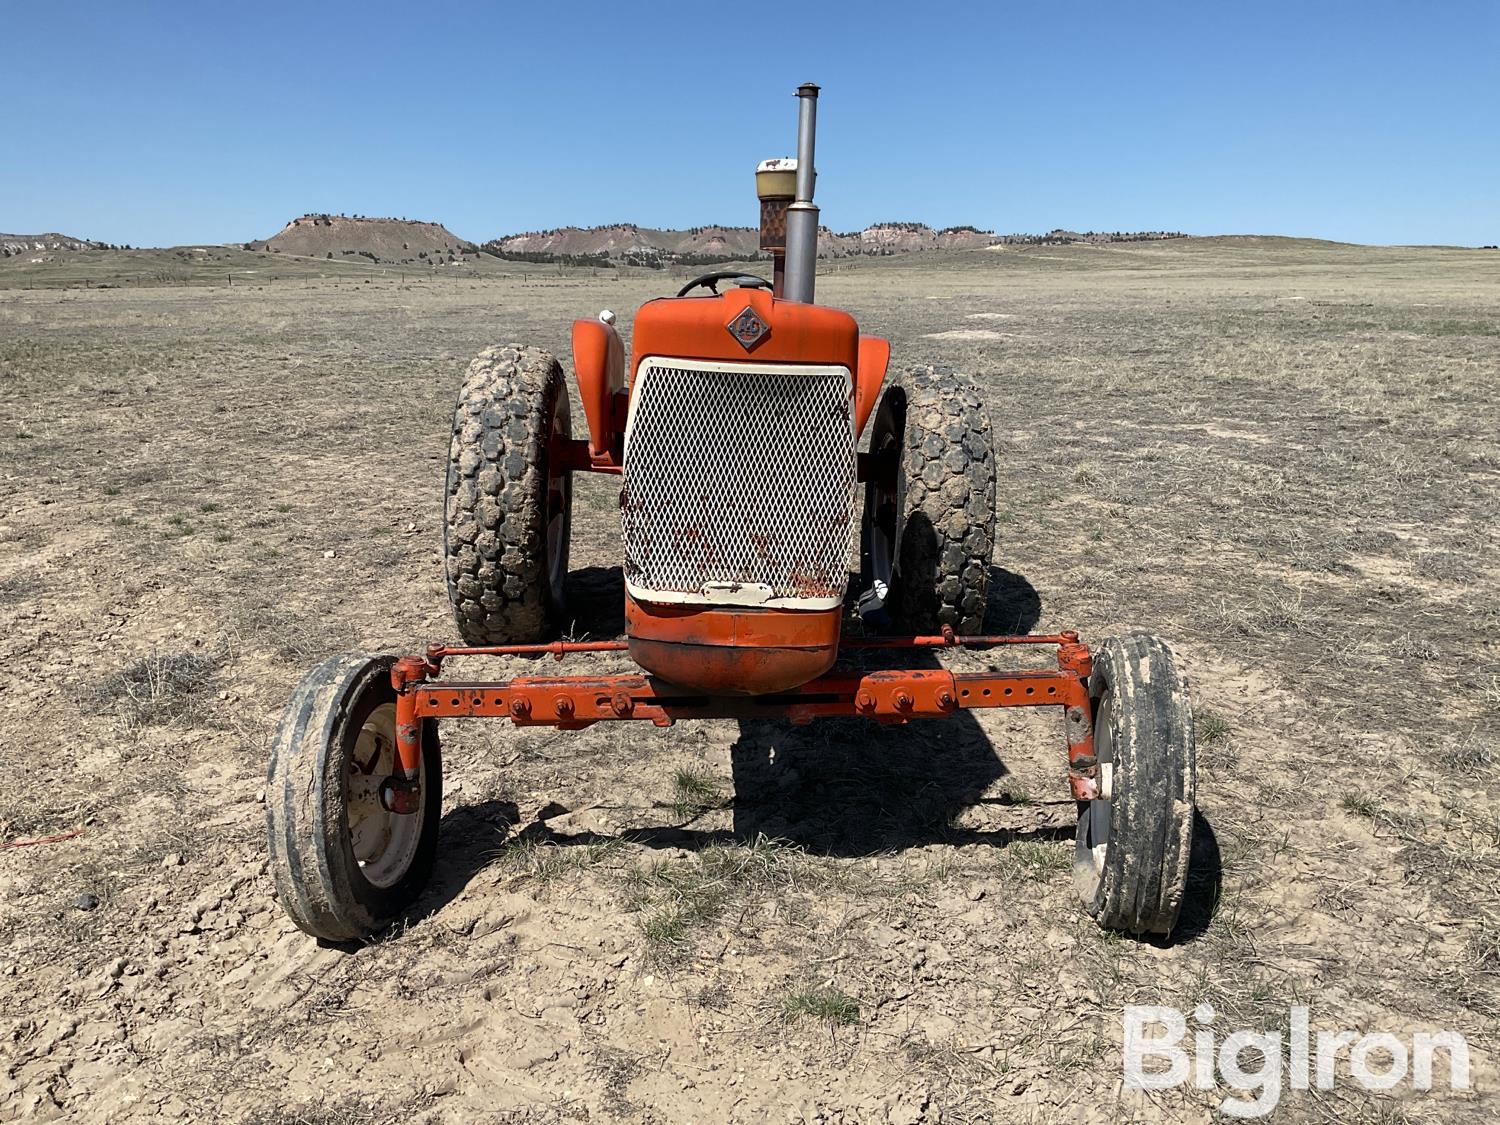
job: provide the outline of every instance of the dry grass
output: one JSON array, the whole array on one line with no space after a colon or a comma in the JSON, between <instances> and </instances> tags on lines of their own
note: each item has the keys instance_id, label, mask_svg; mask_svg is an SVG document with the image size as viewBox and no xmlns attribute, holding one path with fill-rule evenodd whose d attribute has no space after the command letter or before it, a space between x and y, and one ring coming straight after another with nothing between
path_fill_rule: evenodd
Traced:
<instances>
[{"instance_id":1,"label":"dry grass","mask_svg":"<svg viewBox=\"0 0 1500 1125\"><path fill-rule=\"evenodd\" d=\"M202 721L206 713L206 697L226 659L224 650L153 652L91 686L87 694L91 700L102 707L115 709L131 727Z\"/></svg>"}]
</instances>

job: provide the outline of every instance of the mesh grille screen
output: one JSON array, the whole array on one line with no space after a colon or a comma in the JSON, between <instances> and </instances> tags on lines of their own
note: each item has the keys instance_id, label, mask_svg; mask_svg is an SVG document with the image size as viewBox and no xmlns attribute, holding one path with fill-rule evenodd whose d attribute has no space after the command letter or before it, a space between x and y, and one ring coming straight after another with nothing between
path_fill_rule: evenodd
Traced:
<instances>
[{"instance_id":1,"label":"mesh grille screen","mask_svg":"<svg viewBox=\"0 0 1500 1125\"><path fill-rule=\"evenodd\" d=\"M626 578L645 591L698 594L706 583L755 583L767 585L775 598L843 597L852 538L856 472L851 379L847 370L822 368L798 374L773 374L732 369L698 370L653 363L641 371L625 460L622 506Z\"/></svg>"}]
</instances>

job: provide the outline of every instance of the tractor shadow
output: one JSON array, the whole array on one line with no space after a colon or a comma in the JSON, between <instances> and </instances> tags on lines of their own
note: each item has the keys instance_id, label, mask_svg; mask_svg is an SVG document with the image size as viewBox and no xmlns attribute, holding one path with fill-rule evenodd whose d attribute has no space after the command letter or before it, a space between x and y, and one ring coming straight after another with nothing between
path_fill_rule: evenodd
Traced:
<instances>
[{"instance_id":1,"label":"tractor shadow","mask_svg":"<svg viewBox=\"0 0 1500 1125\"><path fill-rule=\"evenodd\" d=\"M857 718L825 720L801 728L781 720L741 721L739 735L730 752L733 787L733 838L747 842L762 836L789 842L815 855L862 857L932 844L1002 844L1017 838L1071 839L1073 826L1014 825L1030 815L1006 815L1001 809L1021 803L1008 794L986 795L1011 772L972 712L959 711L942 720L888 726ZM1025 576L992 565L984 633L1028 633L1041 617L1041 598ZM942 666L935 649L908 649L856 652L847 663L862 670L889 668L928 669ZM972 822L1007 820L1013 825L984 828L959 826L959 819Z\"/></svg>"},{"instance_id":2,"label":"tractor shadow","mask_svg":"<svg viewBox=\"0 0 1500 1125\"><path fill-rule=\"evenodd\" d=\"M586 634L591 639L608 639L622 636L625 628L624 611L625 590L622 567L617 566L603 567L593 566L571 571L566 578L565 587L573 635L581 638ZM985 633L1025 634L1032 631L1040 619L1042 604L1038 592L1024 576L997 566L991 566L986 612L982 628Z\"/></svg>"},{"instance_id":3,"label":"tractor shadow","mask_svg":"<svg viewBox=\"0 0 1500 1125\"><path fill-rule=\"evenodd\" d=\"M565 586L568 614L572 622L571 635L579 639L604 640L622 636L625 629L624 607L625 593L623 571L620 566L602 567L594 566L571 571L566 577Z\"/></svg>"},{"instance_id":4,"label":"tractor shadow","mask_svg":"<svg viewBox=\"0 0 1500 1125\"><path fill-rule=\"evenodd\" d=\"M1174 945L1188 943L1200 937L1209 929L1219 903L1222 891L1222 858L1214 829L1200 808L1195 808L1188 876L1182 908L1177 925L1169 939L1160 943Z\"/></svg>"}]
</instances>

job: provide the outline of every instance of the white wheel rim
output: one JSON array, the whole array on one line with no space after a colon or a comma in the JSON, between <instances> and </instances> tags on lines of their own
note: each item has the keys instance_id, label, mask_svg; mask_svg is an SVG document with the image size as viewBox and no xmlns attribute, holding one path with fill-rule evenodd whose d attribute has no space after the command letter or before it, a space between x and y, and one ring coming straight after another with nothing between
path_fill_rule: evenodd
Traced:
<instances>
[{"instance_id":1,"label":"white wheel rim","mask_svg":"<svg viewBox=\"0 0 1500 1125\"><path fill-rule=\"evenodd\" d=\"M901 500L899 483L892 481L889 490L879 481L873 481L872 486L873 510L869 541L870 568L874 579L888 588L894 581L894 565L901 518L899 507ZM902 447L892 435L889 441L876 452L902 454ZM878 517L888 504L892 512L891 526L885 526Z\"/></svg>"},{"instance_id":2,"label":"white wheel rim","mask_svg":"<svg viewBox=\"0 0 1500 1125\"><path fill-rule=\"evenodd\" d=\"M363 723L345 765L346 811L351 846L361 874L371 885L385 890L400 881L410 868L420 841L427 797L425 755L419 772L420 800L416 813L397 814L385 809L380 800L381 783L396 771L395 703L388 703L376 708Z\"/></svg>"},{"instance_id":3,"label":"white wheel rim","mask_svg":"<svg viewBox=\"0 0 1500 1125\"><path fill-rule=\"evenodd\" d=\"M1106 695L1099 703L1094 715L1094 745L1098 771L1096 797L1090 801L1082 816L1085 821L1079 843L1080 859L1086 854L1096 877L1103 873L1108 853L1108 843L1111 827L1111 801L1113 794L1112 732L1110 724L1110 706Z\"/></svg>"},{"instance_id":4,"label":"white wheel rim","mask_svg":"<svg viewBox=\"0 0 1500 1125\"><path fill-rule=\"evenodd\" d=\"M571 473L563 469L548 478L545 510L547 521L545 532L549 589L554 606L563 603L567 566L571 489ZM568 427L568 409L566 392L560 392L553 416L552 433L564 433Z\"/></svg>"}]
</instances>

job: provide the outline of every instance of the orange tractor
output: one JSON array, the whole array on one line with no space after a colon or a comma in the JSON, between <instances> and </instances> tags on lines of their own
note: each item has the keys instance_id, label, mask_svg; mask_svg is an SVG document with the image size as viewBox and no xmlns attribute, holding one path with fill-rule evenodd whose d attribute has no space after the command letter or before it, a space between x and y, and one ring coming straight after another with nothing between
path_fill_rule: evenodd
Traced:
<instances>
[{"instance_id":1,"label":"orange tractor","mask_svg":"<svg viewBox=\"0 0 1500 1125\"><path fill-rule=\"evenodd\" d=\"M276 728L266 799L271 866L280 903L301 929L328 942L362 939L400 915L420 895L435 862L442 791L438 720L487 717L575 731L599 722L782 718L798 724L839 715L898 725L982 707L1052 707L1060 714L1071 794L1079 806L1074 878L1084 905L1102 926L1138 933L1171 931L1185 890L1194 812L1194 732L1186 682L1164 642L1136 632L1089 647L1076 635L982 635L994 541L995 464L991 426L974 382L933 366L888 376L889 342L861 333L852 315L813 303L819 214L813 202L816 85L800 87L798 157L760 165L761 245L772 253L773 280L728 271L708 274L637 311L630 362L609 312L573 323L573 361L587 436L573 437L571 401L560 362L543 349L518 345L489 348L472 362L457 400L447 469L444 548L447 584L463 645L432 644L422 656L336 656L310 672L297 687ZM626 639L578 643L551 639L570 622L564 609L573 472L620 476ZM840 669L840 650L1024 646L1046 646L1056 658L1045 668L958 674L941 667ZM626 650L640 671L629 675L558 675L475 681L442 678L449 658L587 653ZM842 637L845 619L863 618L859 638Z\"/></svg>"}]
</instances>

